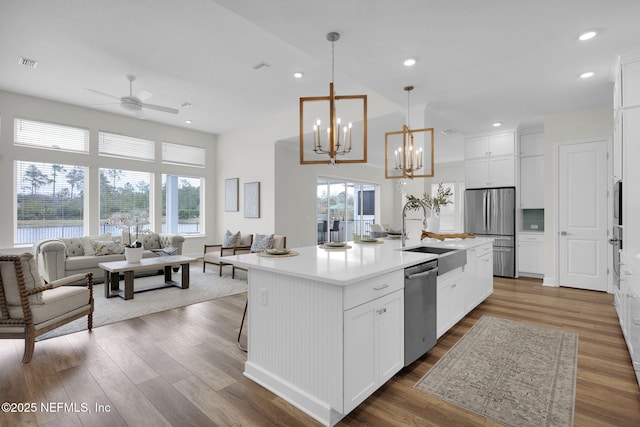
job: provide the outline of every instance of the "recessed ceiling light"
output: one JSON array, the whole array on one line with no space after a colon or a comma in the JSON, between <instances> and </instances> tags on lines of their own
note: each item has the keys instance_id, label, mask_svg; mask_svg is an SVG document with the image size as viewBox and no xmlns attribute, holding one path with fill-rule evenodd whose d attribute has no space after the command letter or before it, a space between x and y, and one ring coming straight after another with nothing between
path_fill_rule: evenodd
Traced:
<instances>
[{"instance_id":1,"label":"recessed ceiling light","mask_svg":"<svg viewBox=\"0 0 640 427\"><path fill-rule=\"evenodd\" d=\"M494 127L498 127L502 126L502 123L500 122L495 122L491 125Z\"/></svg>"},{"instance_id":2,"label":"recessed ceiling light","mask_svg":"<svg viewBox=\"0 0 640 427\"><path fill-rule=\"evenodd\" d=\"M292 75L296 78L298 78L298 79L303 77L303 73L301 72L296 72Z\"/></svg>"},{"instance_id":3,"label":"recessed ceiling light","mask_svg":"<svg viewBox=\"0 0 640 427\"><path fill-rule=\"evenodd\" d=\"M403 63L404 66L411 66L415 65L416 61L414 58L408 58L410 59L406 59Z\"/></svg>"},{"instance_id":4,"label":"recessed ceiling light","mask_svg":"<svg viewBox=\"0 0 640 427\"><path fill-rule=\"evenodd\" d=\"M193 122L190 120L185 120L186 125L187 124L191 124Z\"/></svg>"},{"instance_id":5,"label":"recessed ceiling light","mask_svg":"<svg viewBox=\"0 0 640 427\"><path fill-rule=\"evenodd\" d=\"M580 75L580 78L587 79L585 78L589 78L593 76L594 76L595 73L593 72L585 72Z\"/></svg>"},{"instance_id":6,"label":"recessed ceiling light","mask_svg":"<svg viewBox=\"0 0 640 427\"><path fill-rule=\"evenodd\" d=\"M598 34L594 31L588 31L586 32L581 34L578 38L580 41L584 41L589 40L595 37Z\"/></svg>"}]
</instances>

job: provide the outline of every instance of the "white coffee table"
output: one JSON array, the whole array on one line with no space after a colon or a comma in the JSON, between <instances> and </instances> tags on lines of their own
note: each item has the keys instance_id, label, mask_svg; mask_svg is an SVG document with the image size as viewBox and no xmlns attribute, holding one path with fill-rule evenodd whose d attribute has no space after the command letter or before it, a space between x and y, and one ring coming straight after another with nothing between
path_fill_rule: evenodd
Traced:
<instances>
[{"instance_id":1,"label":"white coffee table","mask_svg":"<svg viewBox=\"0 0 640 427\"><path fill-rule=\"evenodd\" d=\"M177 255L144 258L138 263L129 263L125 261L104 262L99 264L99 267L103 269L105 273L105 282L104 286L105 294L105 298L109 298L118 296L126 300L133 299L135 293L164 288L173 286L185 289L189 289L189 264L196 261L196 258ZM143 288L134 289L134 273L137 271L154 270L155 269L164 269L164 282L157 285L148 286ZM182 272L182 279L181 283L172 280L172 266L180 265ZM124 291L120 289L119 282L120 273L124 275Z\"/></svg>"}]
</instances>

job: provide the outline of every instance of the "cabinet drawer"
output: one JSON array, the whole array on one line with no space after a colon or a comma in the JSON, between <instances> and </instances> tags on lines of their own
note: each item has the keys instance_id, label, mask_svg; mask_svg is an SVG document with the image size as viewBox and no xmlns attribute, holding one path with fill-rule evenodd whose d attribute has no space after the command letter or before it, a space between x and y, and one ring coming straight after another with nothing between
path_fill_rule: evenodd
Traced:
<instances>
[{"instance_id":1,"label":"cabinet drawer","mask_svg":"<svg viewBox=\"0 0 640 427\"><path fill-rule=\"evenodd\" d=\"M343 309L346 310L404 288L404 270L400 270L382 275L375 278L356 283L345 287L344 292L344 305Z\"/></svg>"},{"instance_id":2,"label":"cabinet drawer","mask_svg":"<svg viewBox=\"0 0 640 427\"><path fill-rule=\"evenodd\" d=\"M544 235L521 234L520 234L519 235L520 242L529 242L540 243L544 243Z\"/></svg>"},{"instance_id":3,"label":"cabinet drawer","mask_svg":"<svg viewBox=\"0 0 640 427\"><path fill-rule=\"evenodd\" d=\"M493 245L491 244L485 244L487 245L483 245L476 248L476 254L477 258L479 258L493 251Z\"/></svg>"}]
</instances>

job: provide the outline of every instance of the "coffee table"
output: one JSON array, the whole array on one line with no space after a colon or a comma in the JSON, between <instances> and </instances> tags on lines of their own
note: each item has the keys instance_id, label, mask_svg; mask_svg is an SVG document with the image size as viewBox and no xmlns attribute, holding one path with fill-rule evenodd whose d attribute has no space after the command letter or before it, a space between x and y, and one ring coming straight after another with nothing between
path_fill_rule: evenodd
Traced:
<instances>
[{"instance_id":1,"label":"coffee table","mask_svg":"<svg viewBox=\"0 0 640 427\"><path fill-rule=\"evenodd\" d=\"M189 289L189 264L196 261L196 258L176 255L146 258L144 258L138 263L129 263L126 261L117 261L100 263L99 267L103 269L105 273L105 281L104 286L105 294L105 298L109 298L118 296L126 300L133 299L135 293L175 286L184 289ZM164 283L140 288L134 290L134 272L139 271L162 269L164 270ZM181 283L172 280L172 267L180 264L182 272L182 279ZM121 272L124 276L124 292L119 285Z\"/></svg>"}]
</instances>

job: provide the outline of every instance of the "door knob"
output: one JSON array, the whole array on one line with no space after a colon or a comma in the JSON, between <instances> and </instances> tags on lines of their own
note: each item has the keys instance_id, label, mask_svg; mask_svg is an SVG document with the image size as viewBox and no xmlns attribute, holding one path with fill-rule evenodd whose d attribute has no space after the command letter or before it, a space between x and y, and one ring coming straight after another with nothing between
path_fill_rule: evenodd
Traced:
<instances>
[{"instance_id":1,"label":"door knob","mask_svg":"<svg viewBox=\"0 0 640 427\"><path fill-rule=\"evenodd\" d=\"M560 235L565 236L571 234L565 231L561 231L560 234Z\"/></svg>"}]
</instances>

